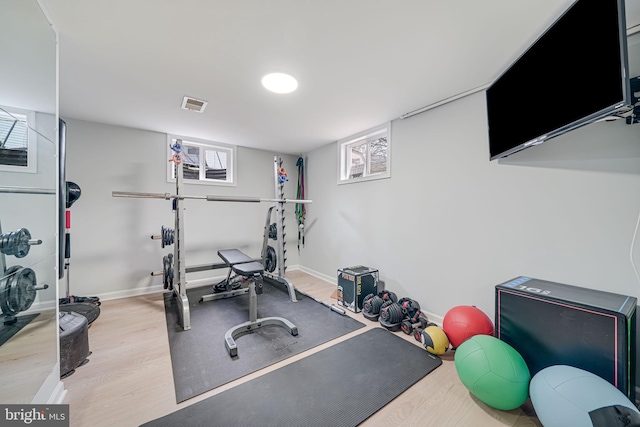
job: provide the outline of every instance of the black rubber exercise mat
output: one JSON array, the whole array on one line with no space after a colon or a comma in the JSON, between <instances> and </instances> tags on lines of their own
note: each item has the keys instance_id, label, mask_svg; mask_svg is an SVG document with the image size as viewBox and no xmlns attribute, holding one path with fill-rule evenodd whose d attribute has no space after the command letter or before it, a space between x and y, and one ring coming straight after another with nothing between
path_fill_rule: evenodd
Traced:
<instances>
[{"instance_id":1,"label":"black rubber exercise mat","mask_svg":"<svg viewBox=\"0 0 640 427\"><path fill-rule=\"evenodd\" d=\"M181 426L236 427L352 427L361 423L429 373L442 364L441 360L420 347L382 328L375 328L271 372L161 418L145 423L145 427Z\"/></svg>"},{"instance_id":2,"label":"black rubber exercise mat","mask_svg":"<svg viewBox=\"0 0 640 427\"><path fill-rule=\"evenodd\" d=\"M6 342L16 334L24 327L28 324L40 314L36 313L34 314L29 314L18 316L16 316L16 322L11 324L0 323L0 346Z\"/></svg>"},{"instance_id":3,"label":"black rubber exercise mat","mask_svg":"<svg viewBox=\"0 0 640 427\"><path fill-rule=\"evenodd\" d=\"M225 299L199 303L200 296L212 292L212 286L187 290L191 313L191 329L185 331L179 325L175 295L169 293L165 294L165 308L176 396L178 403L231 381L363 327L365 325L349 317L340 315L314 300L297 293L298 302L291 302L285 287L264 283L264 293L258 296L258 317L282 317L297 325L298 336L292 336L286 329L276 326L267 326L236 338L238 357L230 358L224 343L224 335L227 330L249 320L249 294Z\"/></svg>"}]
</instances>

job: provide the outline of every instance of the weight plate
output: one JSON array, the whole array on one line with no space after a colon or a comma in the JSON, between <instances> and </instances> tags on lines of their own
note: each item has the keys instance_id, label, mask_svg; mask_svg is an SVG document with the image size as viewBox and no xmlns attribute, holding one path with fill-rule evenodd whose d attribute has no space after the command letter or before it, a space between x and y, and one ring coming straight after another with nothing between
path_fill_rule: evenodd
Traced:
<instances>
[{"instance_id":1,"label":"weight plate","mask_svg":"<svg viewBox=\"0 0 640 427\"><path fill-rule=\"evenodd\" d=\"M271 246L267 246L267 252L265 260L265 268L268 272L272 272L275 271L277 263L277 258L275 249Z\"/></svg>"},{"instance_id":2,"label":"weight plate","mask_svg":"<svg viewBox=\"0 0 640 427\"><path fill-rule=\"evenodd\" d=\"M161 228L161 240L162 248L163 248L174 243L174 230L170 228L165 228L163 225Z\"/></svg>"},{"instance_id":3,"label":"weight plate","mask_svg":"<svg viewBox=\"0 0 640 427\"><path fill-rule=\"evenodd\" d=\"M13 255L19 258L25 257L29 252L30 248L29 241L32 238L30 233L26 228L22 228L16 231L4 234L0 240L0 251L6 255Z\"/></svg>"},{"instance_id":4,"label":"weight plate","mask_svg":"<svg viewBox=\"0 0 640 427\"><path fill-rule=\"evenodd\" d=\"M13 266L5 271L5 276L0 279L0 308L5 316L14 316L18 313L10 306L10 297L9 293L11 286L11 282L16 272L22 268L21 266Z\"/></svg>"},{"instance_id":5,"label":"weight plate","mask_svg":"<svg viewBox=\"0 0 640 427\"><path fill-rule=\"evenodd\" d=\"M36 291L37 281L35 272L29 268L22 268L14 274L13 278L10 283L9 296L9 304L15 311L19 312L24 311L29 309L35 300L36 296Z\"/></svg>"},{"instance_id":6,"label":"weight plate","mask_svg":"<svg viewBox=\"0 0 640 427\"><path fill-rule=\"evenodd\" d=\"M277 240L277 228L276 223L272 223L269 227L269 238L275 240Z\"/></svg>"},{"instance_id":7,"label":"weight plate","mask_svg":"<svg viewBox=\"0 0 640 427\"><path fill-rule=\"evenodd\" d=\"M171 253L163 257L163 281L164 289L173 290L173 279L174 277L173 258L174 255Z\"/></svg>"},{"instance_id":8,"label":"weight plate","mask_svg":"<svg viewBox=\"0 0 640 427\"><path fill-rule=\"evenodd\" d=\"M169 289L169 271L171 268L171 266L169 262L169 257L166 255L162 257L162 285L163 283L165 289Z\"/></svg>"},{"instance_id":9,"label":"weight plate","mask_svg":"<svg viewBox=\"0 0 640 427\"><path fill-rule=\"evenodd\" d=\"M14 255L18 258L22 258L26 256L29 252L30 248L29 243L30 238L31 240L31 235L29 231L25 228L20 228L16 233L15 251Z\"/></svg>"}]
</instances>

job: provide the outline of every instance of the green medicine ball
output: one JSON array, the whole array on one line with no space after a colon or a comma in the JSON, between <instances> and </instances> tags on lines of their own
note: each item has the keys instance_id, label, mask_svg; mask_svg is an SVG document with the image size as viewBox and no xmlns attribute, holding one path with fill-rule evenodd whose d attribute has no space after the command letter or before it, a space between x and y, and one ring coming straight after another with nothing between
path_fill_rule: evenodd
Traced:
<instances>
[{"instance_id":1,"label":"green medicine ball","mask_svg":"<svg viewBox=\"0 0 640 427\"><path fill-rule=\"evenodd\" d=\"M473 395L486 404L499 410L512 410L522 405L528 397L529 383L531 379L530 372L522 356L512 347L506 343L492 336L486 335L476 335L462 343L456 350L454 358L456 369L461 382Z\"/></svg>"}]
</instances>

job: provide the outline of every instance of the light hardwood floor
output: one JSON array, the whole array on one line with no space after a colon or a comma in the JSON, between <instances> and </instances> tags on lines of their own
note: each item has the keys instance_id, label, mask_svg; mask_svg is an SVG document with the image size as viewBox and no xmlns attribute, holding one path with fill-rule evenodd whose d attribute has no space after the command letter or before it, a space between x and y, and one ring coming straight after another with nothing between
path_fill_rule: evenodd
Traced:
<instances>
[{"instance_id":1,"label":"light hardwood floor","mask_svg":"<svg viewBox=\"0 0 640 427\"><path fill-rule=\"evenodd\" d=\"M168 414L233 387L375 327L381 327L375 322L368 322L361 314L346 312L351 316L365 323L366 327L188 400L180 404L176 403L162 293L102 302L100 317L89 327L90 362L63 381L67 392L64 403L70 404L71 427L135 426ZM364 427L381 426L469 426L478 427L501 426L541 426L528 401L519 409L508 411L496 410L473 398L458 379L453 360L453 351L442 356L443 364L363 423ZM299 271L291 271L286 274L298 289L328 303L337 303L331 298L336 286ZM417 345L412 337L398 331L398 335ZM241 414L237 425L242 426Z\"/></svg>"},{"instance_id":2,"label":"light hardwood floor","mask_svg":"<svg viewBox=\"0 0 640 427\"><path fill-rule=\"evenodd\" d=\"M55 309L41 311L39 315L25 326L15 335L0 347L0 385L0 401L4 404L21 404L31 401L38 391L44 379L52 373L57 360L56 351L57 345L55 335L55 331L57 327Z\"/></svg>"}]
</instances>

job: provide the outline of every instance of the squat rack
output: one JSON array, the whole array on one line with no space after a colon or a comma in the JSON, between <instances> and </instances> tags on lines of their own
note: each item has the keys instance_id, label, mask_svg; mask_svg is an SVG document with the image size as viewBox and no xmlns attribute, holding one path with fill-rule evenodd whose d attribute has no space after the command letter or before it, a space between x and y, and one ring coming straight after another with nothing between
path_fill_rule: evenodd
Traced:
<instances>
[{"instance_id":1,"label":"squat rack","mask_svg":"<svg viewBox=\"0 0 640 427\"><path fill-rule=\"evenodd\" d=\"M164 193L156 193L112 191L112 197L137 198L145 198L173 200L175 215L174 262L173 293L177 299L180 324L185 331L191 329L190 308L186 286L186 267L184 253L184 233L183 222L184 199L193 199L220 202L236 202L251 203L270 202L275 204L268 209L267 222L267 231L272 210L276 209L276 221L278 232L278 247L277 251L278 267L278 275L273 275L265 271L264 275L269 279L287 286L291 301L296 302L295 290L292 283L284 277L286 268L284 256L285 252L284 245L284 203L312 203L312 200L287 199L283 197L284 193L282 187L278 181L278 169L282 164L282 160L275 156L274 163L276 196L281 196L275 199L245 196L236 196L214 195L199 196L183 195L183 165L181 161L174 161L174 168L176 180L176 194ZM263 242L262 259L265 259L268 238L264 238ZM269 235L265 230L265 236Z\"/></svg>"},{"instance_id":2,"label":"squat rack","mask_svg":"<svg viewBox=\"0 0 640 427\"><path fill-rule=\"evenodd\" d=\"M273 209L276 211L276 228L277 232L276 237L276 258L278 261L276 274L266 271L262 274L266 279L284 285L288 288L291 301L297 302L294 285L285 277L286 267L286 249L284 217L284 207L283 203L276 203L268 209L263 240L263 245L261 254L263 259L267 259L268 241L268 230ZM279 156L274 156L274 163L275 201L288 200L284 198L284 182L279 179L280 175L279 171L283 169L283 161ZM305 200L292 200L291 203L306 203L311 201Z\"/></svg>"}]
</instances>

